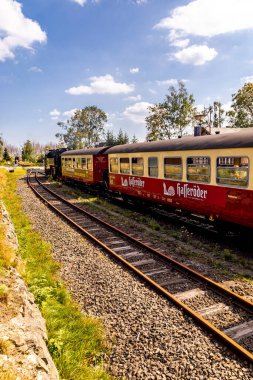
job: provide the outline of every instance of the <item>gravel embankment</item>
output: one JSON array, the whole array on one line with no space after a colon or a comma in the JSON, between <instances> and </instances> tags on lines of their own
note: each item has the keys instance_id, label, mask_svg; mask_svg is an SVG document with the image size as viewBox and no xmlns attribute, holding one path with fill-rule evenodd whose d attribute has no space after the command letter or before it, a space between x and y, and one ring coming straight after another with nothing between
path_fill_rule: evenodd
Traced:
<instances>
[{"instance_id":1,"label":"gravel embankment","mask_svg":"<svg viewBox=\"0 0 253 380\"><path fill-rule=\"evenodd\" d=\"M60 272L63 279L84 312L98 317L103 320L111 350L105 360L105 365L109 373L120 379L151 380L221 380L249 380L253 378L253 368L242 362L229 351L220 345L187 317L169 302L161 298L118 264L114 262L101 250L93 245L78 233L68 226L43 205L26 186L25 182L21 180L19 184L19 193L23 199L24 209L31 219L35 229L39 231L44 239L52 244L54 257L62 264Z\"/></svg>"}]
</instances>

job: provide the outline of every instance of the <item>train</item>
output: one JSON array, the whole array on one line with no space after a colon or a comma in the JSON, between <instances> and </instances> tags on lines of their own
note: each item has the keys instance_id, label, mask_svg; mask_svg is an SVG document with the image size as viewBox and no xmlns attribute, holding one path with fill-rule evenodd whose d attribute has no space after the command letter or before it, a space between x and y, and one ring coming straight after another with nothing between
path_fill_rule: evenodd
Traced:
<instances>
[{"instance_id":1,"label":"train","mask_svg":"<svg viewBox=\"0 0 253 380\"><path fill-rule=\"evenodd\" d=\"M249 228L253 228L253 132L250 128L239 132L201 136L188 136L176 139L119 145L110 147L103 147L75 150L52 150L47 153L45 161L45 172L64 181L72 181L84 184L91 187L97 187L128 200L155 204L187 214L198 215L219 226L227 224L236 227L240 226Z\"/></svg>"}]
</instances>

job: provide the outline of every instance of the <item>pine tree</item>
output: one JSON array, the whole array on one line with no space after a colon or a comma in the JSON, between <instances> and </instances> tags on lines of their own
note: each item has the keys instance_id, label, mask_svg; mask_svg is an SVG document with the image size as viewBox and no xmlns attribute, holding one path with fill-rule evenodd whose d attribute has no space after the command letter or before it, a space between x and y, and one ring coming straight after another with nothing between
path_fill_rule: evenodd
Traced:
<instances>
[{"instance_id":1,"label":"pine tree","mask_svg":"<svg viewBox=\"0 0 253 380\"><path fill-rule=\"evenodd\" d=\"M10 161L11 159L10 155L7 148L6 147L4 148L3 159L5 161Z\"/></svg>"}]
</instances>

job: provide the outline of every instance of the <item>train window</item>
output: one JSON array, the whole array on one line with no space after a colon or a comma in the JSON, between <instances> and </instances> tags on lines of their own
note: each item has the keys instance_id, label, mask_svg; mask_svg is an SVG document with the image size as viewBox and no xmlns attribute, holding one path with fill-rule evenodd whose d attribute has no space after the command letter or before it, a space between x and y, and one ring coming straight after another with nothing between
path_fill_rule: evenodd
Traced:
<instances>
[{"instance_id":1,"label":"train window","mask_svg":"<svg viewBox=\"0 0 253 380\"><path fill-rule=\"evenodd\" d=\"M76 158L76 168L81 168L81 158Z\"/></svg>"},{"instance_id":2,"label":"train window","mask_svg":"<svg viewBox=\"0 0 253 380\"><path fill-rule=\"evenodd\" d=\"M249 161L248 157L217 157L217 166L216 179L217 183L222 184L238 186L244 186L244 187L248 185L248 176Z\"/></svg>"},{"instance_id":3,"label":"train window","mask_svg":"<svg viewBox=\"0 0 253 380\"><path fill-rule=\"evenodd\" d=\"M143 158L142 157L138 157L136 158L132 158L132 175L134 175L143 176L144 168L143 162Z\"/></svg>"},{"instance_id":4,"label":"train window","mask_svg":"<svg viewBox=\"0 0 253 380\"><path fill-rule=\"evenodd\" d=\"M118 173L118 158L110 158L110 172L113 173Z\"/></svg>"},{"instance_id":5,"label":"train window","mask_svg":"<svg viewBox=\"0 0 253 380\"><path fill-rule=\"evenodd\" d=\"M120 158L120 173L125 174L130 174L130 165L129 158Z\"/></svg>"},{"instance_id":6,"label":"train window","mask_svg":"<svg viewBox=\"0 0 253 380\"><path fill-rule=\"evenodd\" d=\"M182 178L182 158L180 157L168 157L164 158L164 178L176 180L181 180Z\"/></svg>"},{"instance_id":7,"label":"train window","mask_svg":"<svg viewBox=\"0 0 253 380\"><path fill-rule=\"evenodd\" d=\"M156 157L149 157L148 160L148 175L151 177L158 177L158 158Z\"/></svg>"},{"instance_id":8,"label":"train window","mask_svg":"<svg viewBox=\"0 0 253 380\"><path fill-rule=\"evenodd\" d=\"M86 169L86 158L81 158L81 167L82 169Z\"/></svg>"},{"instance_id":9,"label":"train window","mask_svg":"<svg viewBox=\"0 0 253 380\"><path fill-rule=\"evenodd\" d=\"M210 157L197 156L195 157L188 157L187 160L187 180L207 183L210 182Z\"/></svg>"},{"instance_id":10,"label":"train window","mask_svg":"<svg viewBox=\"0 0 253 380\"><path fill-rule=\"evenodd\" d=\"M72 167L72 159L71 158L67 158L66 160L67 162L66 163L66 167Z\"/></svg>"},{"instance_id":11,"label":"train window","mask_svg":"<svg viewBox=\"0 0 253 380\"><path fill-rule=\"evenodd\" d=\"M65 159L66 158L62 157L62 165L64 168L65 164Z\"/></svg>"},{"instance_id":12,"label":"train window","mask_svg":"<svg viewBox=\"0 0 253 380\"><path fill-rule=\"evenodd\" d=\"M87 168L88 170L92 170L92 159L91 158L87 158Z\"/></svg>"}]
</instances>

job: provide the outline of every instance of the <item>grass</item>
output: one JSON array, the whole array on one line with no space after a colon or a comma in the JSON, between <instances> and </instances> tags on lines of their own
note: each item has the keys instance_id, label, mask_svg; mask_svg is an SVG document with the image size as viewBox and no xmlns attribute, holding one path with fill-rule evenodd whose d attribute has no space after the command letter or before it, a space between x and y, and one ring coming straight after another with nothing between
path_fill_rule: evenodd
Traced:
<instances>
[{"instance_id":1,"label":"grass","mask_svg":"<svg viewBox=\"0 0 253 380\"><path fill-rule=\"evenodd\" d=\"M0 301L4 301L7 302L9 290L7 286L4 284L0 284Z\"/></svg>"},{"instance_id":2,"label":"grass","mask_svg":"<svg viewBox=\"0 0 253 380\"><path fill-rule=\"evenodd\" d=\"M160 231L161 228L157 221L154 219L150 218L148 225L152 230L156 231Z\"/></svg>"},{"instance_id":3,"label":"grass","mask_svg":"<svg viewBox=\"0 0 253 380\"><path fill-rule=\"evenodd\" d=\"M224 249L223 252L223 256L226 262L227 261L232 262L236 262L238 261L238 257L228 249Z\"/></svg>"},{"instance_id":4,"label":"grass","mask_svg":"<svg viewBox=\"0 0 253 380\"><path fill-rule=\"evenodd\" d=\"M5 239L6 233L5 234L6 229L4 225L0 224L0 269L7 269L10 265L15 266L15 253L13 249L7 244Z\"/></svg>"},{"instance_id":5,"label":"grass","mask_svg":"<svg viewBox=\"0 0 253 380\"><path fill-rule=\"evenodd\" d=\"M82 380L110 380L109 376L103 369L103 358L107 350L105 339L105 335L103 327L99 320L82 314L59 279L57 273L59 266L53 259L51 253L51 245L43 240L38 232L34 231L28 217L23 213L21 200L16 193L16 182L25 172L17 169L14 173L6 173L6 180L2 189L2 198L14 224L19 243L19 253L24 263L23 275L30 288L35 297L36 302L39 306L43 316L46 320L49 340L48 347L62 379L69 380L75 379Z\"/></svg>"},{"instance_id":6,"label":"grass","mask_svg":"<svg viewBox=\"0 0 253 380\"><path fill-rule=\"evenodd\" d=\"M1 372L0 373L0 380L15 380L19 377L18 376L17 372L13 369L13 371L10 367L8 370Z\"/></svg>"},{"instance_id":7,"label":"grass","mask_svg":"<svg viewBox=\"0 0 253 380\"><path fill-rule=\"evenodd\" d=\"M9 340L3 339L0 338L0 354L8 355L6 354L8 354L10 350L11 344Z\"/></svg>"},{"instance_id":8,"label":"grass","mask_svg":"<svg viewBox=\"0 0 253 380\"><path fill-rule=\"evenodd\" d=\"M237 274L233 276L233 280L235 281L237 280L242 282L246 282L250 284L253 284L253 281L251 277L248 273L243 273L245 274Z\"/></svg>"}]
</instances>

